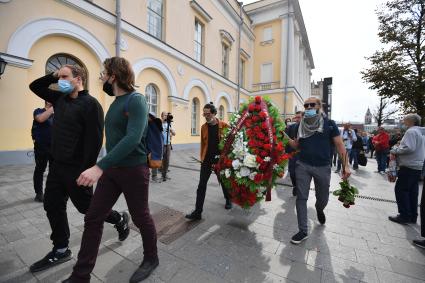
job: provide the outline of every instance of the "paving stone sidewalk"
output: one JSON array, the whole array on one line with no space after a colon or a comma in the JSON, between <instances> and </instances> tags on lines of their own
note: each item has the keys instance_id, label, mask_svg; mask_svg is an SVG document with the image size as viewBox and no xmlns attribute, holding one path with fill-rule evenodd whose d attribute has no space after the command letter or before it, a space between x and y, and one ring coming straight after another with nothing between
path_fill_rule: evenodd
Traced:
<instances>
[{"instance_id":1,"label":"paving stone sidewalk","mask_svg":"<svg viewBox=\"0 0 425 283\"><path fill-rule=\"evenodd\" d=\"M205 204L204 221L169 244L158 243L160 263L159 267L146 282L397 282L425 282L425 251L411 245L411 240L420 237L420 225L399 225L388 221L388 216L396 214L394 199L393 184L386 181L384 177L376 173L376 162L370 158L367 166L354 173L350 181L360 189L360 195L389 201L368 200L359 198L353 207L345 209L333 195L326 210L327 222L323 227L317 222L314 204L315 199L313 190L308 201L310 238L299 246L291 245L290 238L297 230L295 199L286 179L272 192L272 201L263 203L247 211L235 207L230 211L224 210L224 199L214 175L210 180ZM50 236L50 227L41 204L33 201L32 177L33 165L0 167L0 282L59 282L69 275L79 249L83 225L83 216L78 213L72 204L68 201L68 212L71 235L70 247L75 258L68 262L45 271L33 274L27 268L51 249ZM199 164L191 158L198 157L199 149L174 150L171 154L170 181L150 184L150 200L152 213L156 213L166 206L182 213L190 212L194 206L197 184L199 177ZM95 269L92 274L92 282L126 282L142 260L141 240L139 234L132 230L129 238L123 243L118 241L115 229L109 225L105 225L103 237ZM126 211L125 200L121 197L114 208ZM332 173L332 188L337 188L339 179L338 174Z\"/></svg>"}]
</instances>

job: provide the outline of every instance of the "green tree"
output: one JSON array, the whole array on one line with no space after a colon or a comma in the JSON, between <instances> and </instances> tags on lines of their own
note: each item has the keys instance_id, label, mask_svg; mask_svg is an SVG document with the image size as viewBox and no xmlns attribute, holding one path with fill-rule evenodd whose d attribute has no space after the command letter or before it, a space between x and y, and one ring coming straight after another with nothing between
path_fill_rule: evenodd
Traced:
<instances>
[{"instance_id":1,"label":"green tree","mask_svg":"<svg viewBox=\"0 0 425 283\"><path fill-rule=\"evenodd\" d=\"M425 89L424 74L425 52L424 39L425 41L425 0L391 0L385 4L382 8L377 11L378 19L380 24L378 35L384 47L376 52L371 56L366 58L371 62L371 67L362 71L362 77L364 81L370 84L370 89L376 90L378 95L384 98L388 98L392 101L400 105L405 112L417 112L422 118L422 124L425 125Z\"/></svg>"}]
</instances>

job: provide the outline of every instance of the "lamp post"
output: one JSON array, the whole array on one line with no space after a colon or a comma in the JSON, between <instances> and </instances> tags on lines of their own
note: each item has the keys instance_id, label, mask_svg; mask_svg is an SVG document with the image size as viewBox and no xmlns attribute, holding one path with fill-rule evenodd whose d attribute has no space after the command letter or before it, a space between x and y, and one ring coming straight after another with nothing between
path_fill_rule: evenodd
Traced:
<instances>
[{"instance_id":1,"label":"lamp post","mask_svg":"<svg viewBox=\"0 0 425 283\"><path fill-rule=\"evenodd\" d=\"M7 64L7 63L4 59L0 57L0 79L2 74L3 75L5 68Z\"/></svg>"}]
</instances>

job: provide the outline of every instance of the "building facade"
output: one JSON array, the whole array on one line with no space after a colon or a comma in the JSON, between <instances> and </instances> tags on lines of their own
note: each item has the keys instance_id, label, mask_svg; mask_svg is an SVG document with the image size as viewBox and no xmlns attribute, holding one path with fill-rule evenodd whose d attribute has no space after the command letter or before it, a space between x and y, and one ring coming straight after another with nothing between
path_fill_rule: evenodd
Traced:
<instances>
[{"instance_id":1,"label":"building facade","mask_svg":"<svg viewBox=\"0 0 425 283\"><path fill-rule=\"evenodd\" d=\"M312 96L318 97L322 102L322 108L325 114L330 118L332 118L332 77L327 77L329 78L324 78L323 80L316 82L313 81L311 84L311 92Z\"/></svg>"},{"instance_id":2,"label":"building facade","mask_svg":"<svg viewBox=\"0 0 425 283\"><path fill-rule=\"evenodd\" d=\"M252 95L268 95L284 115L289 116L302 107L302 101L310 95L310 75L314 65L299 5L297 0L264 0L242 7L234 0L86 0L0 0L0 14L3 23L0 35L0 57L8 63L0 81L0 93L2 97L0 127L0 163L5 164L22 159L32 147L30 132L33 110L44 105L42 101L30 92L28 86L31 81L68 63L77 64L85 68L88 74L87 87L91 95L97 98L106 112L113 99L103 92L99 75L104 60L115 55L117 51L132 64L139 92L146 96L150 111L160 114L163 110L174 114L173 126L177 133L173 140L173 144L198 144L202 122L202 105L212 101L216 105L219 117L224 120ZM121 19L120 43L116 45L117 17L120 13ZM120 7L118 14L117 1Z\"/></svg>"}]
</instances>

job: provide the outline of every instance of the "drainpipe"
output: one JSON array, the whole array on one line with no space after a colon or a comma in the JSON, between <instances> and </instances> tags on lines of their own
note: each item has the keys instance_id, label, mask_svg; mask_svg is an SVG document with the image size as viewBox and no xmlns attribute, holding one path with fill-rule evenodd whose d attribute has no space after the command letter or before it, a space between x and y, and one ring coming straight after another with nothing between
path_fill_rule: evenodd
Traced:
<instances>
[{"instance_id":1,"label":"drainpipe","mask_svg":"<svg viewBox=\"0 0 425 283\"><path fill-rule=\"evenodd\" d=\"M287 19L287 27L286 56L285 76L284 96L284 102L283 113L284 119L286 119L287 111L286 112L287 102L288 79L289 61L289 55L290 41L289 43L290 37L290 18L292 15L290 9L290 0L287 0L288 4Z\"/></svg>"},{"instance_id":2,"label":"drainpipe","mask_svg":"<svg viewBox=\"0 0 425 283\"><path fill-rule=\"evenodd\" d=\"M116 0L116 33L115 52L115 56L119 57L120 55L121 36L121 0Z\"/></svg>"},{"instance_id":3,"label":"drainpipe","mask_svg":"<svg viewBox=\"0 0 425 283\"><path fill-rule=\"evenodd\" d=\"M237 101L236 110L239 111L240 101L240 91L241 85L240 87L241 81L241 33L243 24L242 11L242 2L238 2L238 3L240 7L240 11L239 15L240 19L239 25L238 38L238 52L237 57L238 55L237 62L237 67L238 65L237 72L238 76L237 81L238 88L237 89Z\"/></svg>"}]
</instances>

